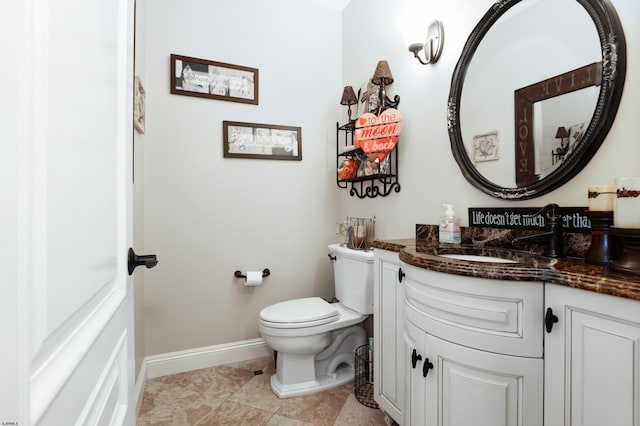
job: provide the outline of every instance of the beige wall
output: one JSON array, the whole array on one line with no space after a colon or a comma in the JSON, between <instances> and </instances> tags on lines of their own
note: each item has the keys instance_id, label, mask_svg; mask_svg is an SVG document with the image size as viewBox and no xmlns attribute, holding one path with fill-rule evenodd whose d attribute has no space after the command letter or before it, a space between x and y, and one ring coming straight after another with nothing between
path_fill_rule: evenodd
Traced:
<instances>
[{"instance_id":1,"label":"beige wall","mask_svg":"<svg viewBox=\"0 0 640 426\"><path fill-rule=\"evenodd\" d=\"M399 144L401 192L382 199L362 201L351 198L345 193L341 194L341 211L356 215L376 214L378 238L399 238L413 236L415 223L436 223L442 212L442 203L453 203L464 225L468 223L467 207L540 206L553 201L563 206L586 206L587 186L612 183L615 177L640 175L640 144L636 135L640 134L640 101L636 94L640 93L640 4L635 0L613 0L625 31L627 46L627 71L623 97L615 122L606 140L589 164L566 185L540 198L517 202L494 199L471 186L463 176L451 153L446 121L447 103L453 71L468 36L475 25L494 2L490 0L457 0L447 1L399 0L390 7L388 2L381 0L352 0L343 14L344 30L345 84L359 84L371 75L379 58L388 60L395 80L389 89L391 94L401 95L399 110L403 113L404 127ZM426 38L426 27L434 19L441 19L445 29L445 45L441 58L435 65L421 66L407 49L409 43ZM402 33L410 32L413 25L419 29L419 36L406 42Z\"/></svg>"},{"instance_id":2,"label":"beige wall","mask_svg":"<svg viewBox=\"0 0 640 426\"><path fill-rule=\"evenodd\" d=\"M240 0L229 2L155 0L148 2L145 13L147 118L144 152L144 251L158 254L160 265L144 273L143 319L145 356L259 337L256 320L261 307L286 299L314 295L333 296L331 264L326 259L326 244L337 240L335 222L346 216L376 216L378 238L412 238L416 223L436 223L444 203L453 203L466 225L468 206L539 206L553 201L565 206L586 206L586 188L625 175L639 175L640 102L634 94L640 93L640 21L640 5L634 0L614 0L626 33L628 53L627 78L621 108L607 140L585 170L560 189L537 199L519 202L498 201L475 189L464 179L451 153L446 124L446 108L452 73L468 34L493 0L398 0L391 3L380 0L352 0L343 13L298 0ZM395 79L388 92L401 95L400 109L405 119L400 145L400 191L383 198L360 200L335 186L335 122L347 118L343 107L338 105L343 86L365 84L380 59L388 60ZM169 95L169 54L187 55L260 68L260 106ZM302 126L303 138L303 162L223 159L221 146L222 120L230 120ZM430 19L441 19L445 27L445 48L440 61L434 66L421 66L407 50L403 32L416 19L422 35ZM234 270L256 270L268 267L273 273L260 288L244 288L233 276Z\"/></svg>"},{"instance_id":3,"label":"beige wall","mask_svg":"<svg viewBox=\"0 0 640 426\"><path fill-rule=\"evenodd\" d=\"M260 337L257 325L259 309L281 300L315 295L333 297L332 267L327 257L327 244L334 241L338 216L333 170L335 126L342 88L342 12L300 0L238 0L225 2L153 0L146 3L146 57L147 129L144 154L144 250L158 254L159 266L144 273L144 333L146 355L226 343ZM169 55L173 53L258 68L260 73L259 106L169 94ZM223 159L222 120L302 126L302 161ZM235 270L260 270L268 267L272 273L261 287L246 288L233 276Z\"/></svg>"}]
</instances>

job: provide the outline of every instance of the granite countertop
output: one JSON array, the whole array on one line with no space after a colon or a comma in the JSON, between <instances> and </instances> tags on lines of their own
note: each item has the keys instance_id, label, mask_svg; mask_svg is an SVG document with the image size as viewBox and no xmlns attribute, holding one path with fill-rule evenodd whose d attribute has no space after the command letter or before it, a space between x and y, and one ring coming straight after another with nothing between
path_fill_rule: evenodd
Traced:
<instances>
[{"instance_id":1,"label":"granite countertop","mask_svg":"<svg viewBox=\"0 0 640 426\"><path fill-rule=\"evenodd\" d=\"M640 276L612 271L608 267L584 263L584 258L576 257L568 257L564 259L543 258L538 251L485 246L463 241L463 244L440 244L432 238L418 238L377 241L373 242L373 247L399 253L400 260L410 265L444 273L500 280L541 281L632 299L640 300ZM505 263L479 262L442 257L438 255L447 253L466 254L499 257L518 261L518 263Z\"/></svg>"}]
</instances>

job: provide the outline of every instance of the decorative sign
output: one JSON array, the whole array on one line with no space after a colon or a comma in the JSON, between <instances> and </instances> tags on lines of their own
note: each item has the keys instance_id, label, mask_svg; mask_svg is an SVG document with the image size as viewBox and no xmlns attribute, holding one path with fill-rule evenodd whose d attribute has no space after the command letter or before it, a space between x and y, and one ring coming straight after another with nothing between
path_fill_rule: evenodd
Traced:
<instances>
[{"instance_id":1,"label":"decorative sign","mask_svg":"<svg viewBox=\"0 0 640 426\"><path fill-rule=\"evenodd\" d=\"M533 207L531 208L469 208L468 210L470 227L484 227L510 229L544 230L547 219L544 214L535 214L540 211L542 207L538 208ZM563 229L565 232L582 233L587 233L591 232L591 223L589 219L586 215L587 207L561 207L560 211L563 221Z\"/></svg>"},{"instance_id":2,"label":"decorative sign","mask_svg":"<svg viewBox=\"0 0 640 426\"><path fill-rule=\"evenodd\" d=\"M402 116L398 110L391 108L384 111L378 116L371 113L365 113L356 119L356 128L354 136L354 146L363 150L367 155L370 160L381 162L394 148L398 141L402 128Z\"/></svg>"}]
</instances>

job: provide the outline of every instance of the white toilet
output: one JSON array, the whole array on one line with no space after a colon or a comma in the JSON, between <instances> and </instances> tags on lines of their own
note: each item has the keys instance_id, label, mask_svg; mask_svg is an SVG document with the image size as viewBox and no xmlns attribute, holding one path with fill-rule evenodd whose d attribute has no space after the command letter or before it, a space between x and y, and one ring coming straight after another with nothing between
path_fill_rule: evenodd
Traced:
<instances>
[{"instance_id":1,"label":"white toilet","mask_svg":"<svg viewBox=\"0 0 640 426\"><path fill-rule=\"evenodd\" d=\"M367 343L366 332L360 324L373 310L373 252L354 250L334 244L329 246L329 252L334 265L335 293L339 303L329 303L318 297L289 300L266 307L260 312L259 329L266 343L277 352L276 374L271 377L271 387L275 394L282 398L318 392L347 383L354 378L354 361L356 348Z\"/></svg>"}]
</instances>

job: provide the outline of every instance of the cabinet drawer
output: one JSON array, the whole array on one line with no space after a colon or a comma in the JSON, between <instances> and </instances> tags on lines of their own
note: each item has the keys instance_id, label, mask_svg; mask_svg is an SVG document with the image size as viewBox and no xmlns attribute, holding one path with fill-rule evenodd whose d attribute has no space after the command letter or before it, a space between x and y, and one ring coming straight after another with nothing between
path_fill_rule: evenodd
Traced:
<instances>
[{"instance_id":1,"label":"cabinet drawer","mask_svg":"<svg viewBox=\"0 0 640 426\"><path fill-rule=\"evenodd\" d=\"M436 272L403 264L402 267L407 276L405 301L407 318L429 333L449 341L470 347L503 354L532 357L542 357L543 303L544 288L542 282L492 280Z\"/></svg>"}]
</instances>

